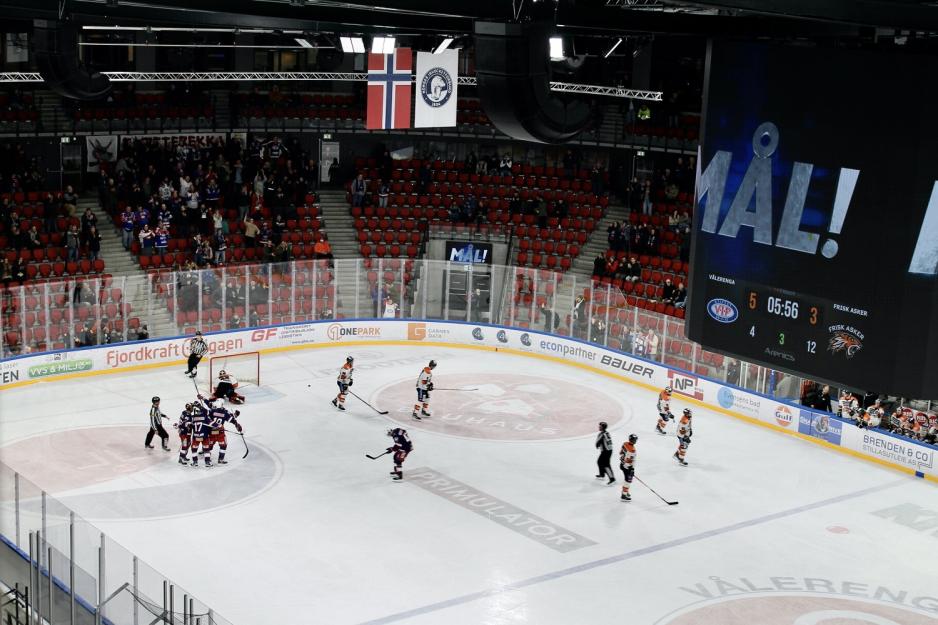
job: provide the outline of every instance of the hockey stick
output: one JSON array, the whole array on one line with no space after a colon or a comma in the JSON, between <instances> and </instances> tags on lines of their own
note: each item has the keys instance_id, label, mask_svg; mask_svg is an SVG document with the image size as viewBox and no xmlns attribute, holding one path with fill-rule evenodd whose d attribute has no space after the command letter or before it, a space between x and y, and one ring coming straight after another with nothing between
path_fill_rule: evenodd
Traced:
<instances>
[{"instance_id":1,"label":"hockey stick","mask_svg":"<svg viewBox=\"0 0 938 625\"><path fill-rule=\"evenodd\" d=\"M480 389L476 388L434 388L434 391L477 391Z\"/></svg>"},{"instance_id":2,"label":"hockey stick","mask_svg":"<svg viewBox=\"0 0 938 625\"><path fill-rule=\"evenodd\" d=\"M246 442L246 439L243 433L229 430L225 429L224 431L227 433L237 434L237 435L241 436L242 442L245 448L245 452L241 459L244 459L249 455L249 449Z\"/></svg>"},{"instance_id":3,"label":"hockey stick","mask_svg":"<svg viewBox=\"0 0 938 625\"><path fill-rule=\"evenodd\" d=\"M679 501L669 501L665 499L653 489L644 482L636 475L634 477L637 481L641 483L649 490L669 506L678 505Z\"/></svg>"},{"instance_id":4,"label":"hockey stick","mask_svg":"<svg viewBox=\"0 0 938 625\"><path fill-rule=\"evenodd\" d=\"M379 410L364 400L356 394L349 389L347 392L366 405L376 412L381 415L385 415L389 414L389 411L383 411Z\"/></svg>"},{"instance_id":5,"label":"hockey stick","mask_svg":"<svg viewBox=\"0 0 938 625\"><path fill-rule=\"evenodd\" d=\"M366 457L370 459L375 460L381 457L390 453L393 453L390 451L385 451L385 452L376 456L371 455L369 454L365 454Z\"/></svg>"}]
</instances>

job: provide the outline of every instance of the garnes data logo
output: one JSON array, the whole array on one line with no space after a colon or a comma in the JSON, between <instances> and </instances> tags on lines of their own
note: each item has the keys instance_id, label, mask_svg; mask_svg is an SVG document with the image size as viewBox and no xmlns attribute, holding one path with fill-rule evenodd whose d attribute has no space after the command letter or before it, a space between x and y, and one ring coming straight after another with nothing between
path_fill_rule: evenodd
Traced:
<instances>
[{"instance_id":1,"label":"garnes data logo","mask_svg":"<svg viewBox=\"0 0 938 625\"><path fill-rule=\"evenodd\" d=\"M713 319L720 323L733 323L738 317L738 310L736 306L728 300L721 298L711 299L707 306L707 312Z\"/></svg>"},{"instance_id":2,"label":"garnes data logo","mask_svg":"<svg viewBox=\"0 0 938 625\"><path fill-rule=\"evenodd\" d=\"M373 326L343 326L340 324L330 324L327 329L326 333L328 338L333 341L337 341L344 337L376 338L380 338L381 334L381 327Z\"/></svg>"},{"instance_id":3,"label":"garnes data logo","mask_svg":"<svg viewBox=\"0 0 938 625\"><path fill-rule=\"evenodd\" d=\"M503 330L499 330L497 333L496 337L499 342L503 343L507 343L508 341L507 333Z\"/></svg>"},{"instance_id":4,"label":"garnes data logo","mask_svg":"<svg viewBox=\"0 0 938 625\"><path fill-rule=\"evenodd\" d=\"M407 336L408 340L414 340L418 341L426 338L427 330L425 323L407 323Z\"/></svg>"},{"instance_id":5,"label":"garnes data logo","mask_svg":"<svg viewBox=\"0 0 938 625\"><path fill-rule=\"evenodd\" d=\"M837 324L829 327L830 336L827 349L834 355L843 354L848 360L855 355L862 349L864 336L861 331L852 326L843 324Z\"/></svg>"},{"instance_id":6,"label":"garnes data logo","mask_svg":"<svg viewBox=\"0 0 938 625\"><path fill-rule=\"evenodd\" d=\"M478 341L483 341L484 337L481 327L477 327L473 329L472 334L473 338Z\"/></svg>"}]
</instances>

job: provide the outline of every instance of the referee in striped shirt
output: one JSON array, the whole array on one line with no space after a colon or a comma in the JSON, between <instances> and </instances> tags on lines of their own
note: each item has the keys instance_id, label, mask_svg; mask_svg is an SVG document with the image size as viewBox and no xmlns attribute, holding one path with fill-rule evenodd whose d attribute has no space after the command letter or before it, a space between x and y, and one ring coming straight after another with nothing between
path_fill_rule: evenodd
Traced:
<instances>
[{"instance_id":1,"label":"referee in striped shirt","mask_svg":"<svg viewBox=\"0 0 938 625\"><path fill-rule=\"evenodd\" d=\"M597 461L599 472L595 477L598 478L608 477L607 485L615 482L614 473L610 465L610 459L612 454L613 446L607 423L603 421L598 424L599 432L594 446L601 451Z\"/></svg>"},{"instance_id":2,"label":"referee in striped shirt","mask_svg":"<svg viewBox=\"0 0 938 625\"><path fill-rule=\"evenodd\" d=\"M191 378L195 378L197 374L197 366L204 355L208 350L207 344L203 338L201 332L197 331L194 337L191 339L189 347L190 354L188 358L187 369L185 373Z\"/></svg>"},{"instance_id":3,"label":"referee in striped shirt","mask_svg":"<svg viewBox=\"0 0 938 625\"><path fill-rule=\"evenodd\" d=\"M145 447L149 449L155 448L151 444L154 434L158 434L161 439L162 447L163 451L170 451L167 442L169 437L162 425L161 420L167 416L160 410L160 398L156 396L152 398L152 403L149 416L150 420L150 428L145 441Z\"/></svg>"}]
</instances>

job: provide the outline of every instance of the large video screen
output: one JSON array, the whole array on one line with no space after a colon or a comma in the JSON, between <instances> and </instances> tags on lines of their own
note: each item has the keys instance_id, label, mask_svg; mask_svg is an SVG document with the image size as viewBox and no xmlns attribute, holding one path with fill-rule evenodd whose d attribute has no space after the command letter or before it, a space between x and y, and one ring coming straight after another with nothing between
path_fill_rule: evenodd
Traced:
<instances>
[{"instance_id":1,"label":"large video screen","mask_svg":"<svg viewBox=\"0 0 938 625\"><path fill-rule=\"evenodd\" d=\"M715 351L855 389L917 397L938 397L938 155L938 118L926 87L938 71L937 59L917 55L715 41L710 46L692 250L687 336Z\"/></svg>"}]
</instances>

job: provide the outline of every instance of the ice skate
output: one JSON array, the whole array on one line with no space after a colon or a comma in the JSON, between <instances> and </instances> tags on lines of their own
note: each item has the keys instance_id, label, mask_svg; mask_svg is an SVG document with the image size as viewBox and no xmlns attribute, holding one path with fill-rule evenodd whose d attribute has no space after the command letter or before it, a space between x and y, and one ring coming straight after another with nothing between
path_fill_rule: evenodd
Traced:
<instances>
[{"instance_id":1,"label":"ice skate","mask_svg":"<svg viewBox=\"0 0 938 625\"><path fill-rule=\"evenodd\" d=\"M626 493L620 496L620 500L626 502L627 502L631 501L631 497L630 494Z\"/></svg>"},{"instance_id":2,"label":"ice skate","mask_svg":"<svg viewBox=\"0 0 938 625\"><path fill-rule=\"evenodd\" d=\"M688 464L683 458L682 459L676 451L673 457L683 466L687 466Z\"/></svg>"}]
</instances>

